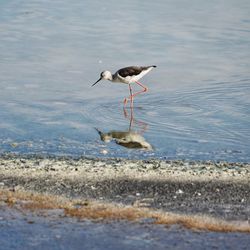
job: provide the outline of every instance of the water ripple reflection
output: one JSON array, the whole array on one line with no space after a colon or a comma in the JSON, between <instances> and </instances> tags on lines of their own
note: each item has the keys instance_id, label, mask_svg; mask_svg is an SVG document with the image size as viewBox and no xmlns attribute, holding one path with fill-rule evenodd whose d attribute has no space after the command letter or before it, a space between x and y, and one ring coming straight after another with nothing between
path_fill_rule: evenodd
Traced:
<instances>
[{"instance_id":1,"label":"water ripple reflection","mask_svg":"<svg viewBox=\"0 0 250 250\"><path fill-rule=\"evenodd\" d=\"M31 106L25 103L6 103L2 107L1 116L6 122L0 126L2 147L1 152L12 151L22 153L44 153L95 156L115 156L135 158L154 157L165 158L206 159L240 161L250 161L250 86L248 82L239 81L235 83L209 83L205 85L190 87L164 93L149 93L136 98L133 113L133 124L127 107L128 114L124 113L122 105L117 98L80 100L68 97L64 102L56 99L44 101ZM125 139L118 138L116 133L113 138L115 143L106 143L105 140L101 141L96 129L105 134L117 132L127 136L130 131L140 136L135 138L154 146L151 151L131 150L121 146ZM15 120L14 124L11 119Z\"/></svg>"},{"instance_id":2,"label":"water ripple reflection","mask_svg":"<svg viewBox=\"0 0 250 250\"><path fill-rule=\"evenodd\" d=\"M148 129L145 132L145 139L154 145L155 152L150 154L155 156L169 158L183 157L184 158L215 159L230 159L247 160L249 156L250 126L249 116L250 106L249 100L250 88L249 84L244 82L230 83L218 83L214 82L205 86L182 89L163 94L147 94L135 100L134 116L142 123L147 124ZM109 102L93 100L89 102L82 113L84 120L88 121L96 127L100 127L107 132L111 130L126 130L129 126L129 122L124 118L121 104L115 99L111 99ZM117 149L113 148L113 155Z\"/></svg>"},{"instance_id":3,"label":"water ripple reflection","mask_svg":"<svg viewBox=\"0 0 250 250\"><path fill-rule=\"evenodd\" d=\"M241 0L237 1L229 0L215 4L210 1L202 1L199 5L194 1L145 1L143 7L139 1L105 1L100 8L100 1L93 0L79 1L27 1L1 1L0 16L1 25L0 50L1 57L0 80L0 152L34 153L95 156L99 157L112 156L143 158L148 157L243 161L250 161L250 53L249 18L250 6L249 1ZM97 88L90 87L100 72L106 69L114 71L125 66L156 64L158 69L143 78L143 82L150 90L147 94L139 96L135 101L134 116L133 132L139 133L141 124L146 124L147 129L141 135L154 149L149 151L127 149L116 143L117 137L109 143L102 142L95 128L105 134L111 131L129 132L130 120L124 116L121 101L128 91L126 86L104 82ZM126 13L121 10L126 9Z\"/></svg>"}]
</instances>

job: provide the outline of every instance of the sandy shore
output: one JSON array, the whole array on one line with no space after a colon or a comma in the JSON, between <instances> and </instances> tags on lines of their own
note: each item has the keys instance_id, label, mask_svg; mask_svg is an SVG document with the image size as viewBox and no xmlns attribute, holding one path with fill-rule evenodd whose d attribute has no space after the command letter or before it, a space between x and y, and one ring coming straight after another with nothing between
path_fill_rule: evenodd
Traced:
<instances>
[{"instance_id":1,"label":"sandy shore","mask_svg":"<svg viewBox=\"0 0 250 250\"><path fill-rule=\"evenodd\" d=\"M62 157L60 158L46 158L35 156L30 157L7 155L0 157L0 187L14 191L21 190L33 191L46 194L59 195L71 198L90 199L99 201L116 203L144 208L160 209L166 211L184 214L199 214L218 217L227 220L241 220L249 223L250 219L250 164L220 162L216 163L208 162L187 162L183 161L137 160L113 159L75 159Z\"/></svg>"}]
</instances>

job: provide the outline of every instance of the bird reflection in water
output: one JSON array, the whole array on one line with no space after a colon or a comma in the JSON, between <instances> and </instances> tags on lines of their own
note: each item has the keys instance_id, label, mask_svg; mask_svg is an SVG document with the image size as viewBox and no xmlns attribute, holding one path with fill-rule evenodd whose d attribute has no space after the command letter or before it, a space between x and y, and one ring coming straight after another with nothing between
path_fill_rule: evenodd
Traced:
<instances>
[{"instance_id":1,"label":"bird reflection in water","mask_svg":"<svg viewBox=\"0 0 250 250\"><path fill-rule=\"evenodd\" d=\"M122 131L112 130L106 133L103 132L96 128L97 131L100 136L100 139L105 142L108 142L113 141L117 144L127 148L136 149L153 150L153 148L145 139L142 135L146 130L147 128L147 124L143 122L135 120L134 117L133 113L133 109L134 108L130 107L130 112L127 111L125 107L123 109L124 117L129 120L129 129L125 131ZM137 125L140 129L138 132L132 129L133 125Z\"/></svg>"}]
</instances>

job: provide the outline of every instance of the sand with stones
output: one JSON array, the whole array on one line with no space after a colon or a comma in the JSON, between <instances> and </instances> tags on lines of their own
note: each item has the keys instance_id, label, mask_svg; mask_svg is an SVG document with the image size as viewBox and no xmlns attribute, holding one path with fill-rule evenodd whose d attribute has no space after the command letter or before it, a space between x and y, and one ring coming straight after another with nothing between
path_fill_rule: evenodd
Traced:
<instances>
[{"instance_id":1,"label":"sand with stones","mask_svg":"<svg viewBox=\"0 0 250 250\"><path fill-rule=\"evenodd\" d=\"M0 188L7 188L10 190L24 190L63 196L73 198L90 199L107 202L144 207L183 214L202 214L214 216L227 220L233 220L250 221L250 164L242 163L212 162L145 160L103 159L91 159L83 158L77 159L62 157L61 158L53 157L23 156L5 155L0 158Z\"/></svg>"}]
</instances>

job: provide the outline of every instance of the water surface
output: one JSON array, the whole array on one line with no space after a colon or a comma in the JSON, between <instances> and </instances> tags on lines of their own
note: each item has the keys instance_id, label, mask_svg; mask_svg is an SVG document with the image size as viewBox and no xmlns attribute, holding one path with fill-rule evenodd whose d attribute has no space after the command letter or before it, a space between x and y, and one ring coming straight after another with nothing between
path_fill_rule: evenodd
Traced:
<instances>
[{"instance_id":1,"label":"water surface","mask_svg":"<svg viewBox=\"0 0 250 250\"><path fill-rule=\"evenodd\" d=\"M243 161L249 162L250 157L250 4L248 0L192 1L144 1L142 6L140 1L85 1L75 0L70 2L61 0L49 1L21 0L19 1L1 1L0 6L0 143L0 153L10 152L102 157L117 156L135 158L154 157L172 159L178 158L185 159ZM103 82L91 89L90 85L97 80L101 71L105 69L113 71L128 65L150 65L155 63L158 67L141 81L149 87L149 92L136 98L131 129L141 135L155 149L150 151L129 149L113 142L106 143L101 141L96 128L106 133L110 131L129 131L131 111L128 107L124 115L122 100L129 93L126 85Z\"/></svg>"}]
</instances>

